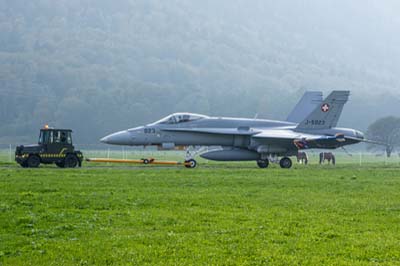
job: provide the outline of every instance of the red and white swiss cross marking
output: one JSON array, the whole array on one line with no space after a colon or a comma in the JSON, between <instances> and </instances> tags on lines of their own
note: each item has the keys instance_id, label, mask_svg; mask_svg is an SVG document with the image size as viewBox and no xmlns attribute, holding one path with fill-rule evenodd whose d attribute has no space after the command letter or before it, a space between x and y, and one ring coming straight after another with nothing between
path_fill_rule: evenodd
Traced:
<instances>
[{"instance_id":1,"label":"red and white swiss cross marking","mask_svg":"<svg viewBox=\"0 0 400 266\"><path fill-rule=\"evenodd\" d=\"M324 112L328 112L330 108L329 104L325 103L321 106L321 110Z\"/></svg>"}]
</instances>

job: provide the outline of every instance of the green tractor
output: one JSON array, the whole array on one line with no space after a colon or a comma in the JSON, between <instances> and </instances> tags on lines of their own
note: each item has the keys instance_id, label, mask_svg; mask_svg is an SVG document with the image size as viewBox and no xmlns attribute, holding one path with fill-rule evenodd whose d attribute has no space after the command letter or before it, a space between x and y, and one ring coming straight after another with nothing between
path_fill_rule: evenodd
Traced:
<instances>
[{"instance_id":1,"label":"green tractor","mask_svg":"<svg viewBox=\"0 0 400 266\"><path fill-rule=\"evenodd\" d=\"M17 147L15 153L15 159L18 164L25 168L37 168L41 164L55 164L61 168L74 168L78 166L81 167L83 155L80 151L74 149L72 142L72 130L66 129L54 129L47 126L40 130L40 134L38 144L32 145L22 145Z\"/></svg>"}]
</instances>

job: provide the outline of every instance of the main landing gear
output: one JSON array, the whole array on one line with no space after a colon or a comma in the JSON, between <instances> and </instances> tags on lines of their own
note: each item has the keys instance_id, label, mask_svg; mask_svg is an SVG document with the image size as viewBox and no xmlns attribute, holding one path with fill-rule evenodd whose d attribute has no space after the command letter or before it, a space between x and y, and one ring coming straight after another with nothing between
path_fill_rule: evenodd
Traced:
<instances>
[{"instance_id":1,"label":"main landing gear","mask_svg":"<svg viewBox=\"0 0 400 266\"><path fill-rule=\"evenodd\" d=\"M288 169L292 167L292 160L290 158L286 157L285 157L281 159L279 163L281 168Z\"/></svg>"},{"instance_id":2,"label":"main landing gear","mask_svg":"<svg viewBox=\"0 0 400 266\"><path fill-rule=\"evenodd\" d=\"M258 167L264 169L264 168L268 168L269 164L269 160L267 159L263 159L265 160L258 160L257 163Z\"/></svg>"},{"instance_id":3,"label":"main landing gear","mask_svg":"<svg viewBox=\"0 0 400 266\"><path fill-rule=\"evenodd\" d=\"M268 168L269 164L270 161L274 163L278 163L278 159L276 158L269 158L271 159L266 158L265 159L261 159L257 161L257 164L259 168ZM292 160L288 157L283 157L279 162L280 167L284 169L288 169L292 167Z\"/></svg>"}]
</instances>

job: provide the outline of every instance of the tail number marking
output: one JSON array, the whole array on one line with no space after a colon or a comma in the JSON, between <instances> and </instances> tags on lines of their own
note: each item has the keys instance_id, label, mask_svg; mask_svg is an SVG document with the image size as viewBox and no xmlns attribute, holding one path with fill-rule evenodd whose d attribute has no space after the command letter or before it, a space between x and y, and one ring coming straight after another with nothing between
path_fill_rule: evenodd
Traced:
<instances>
[{"instance_id":1,"label":"tail number marking","mask_svg":"<svg viewBox=\"0 0 400 266\"><path fill-rule=\"evenodd\" d=\"M326 121L325 123L325 120L307 120L305 124L308 125L316 125L321 126L325 125Z\"/></svg>"}]
</instances>

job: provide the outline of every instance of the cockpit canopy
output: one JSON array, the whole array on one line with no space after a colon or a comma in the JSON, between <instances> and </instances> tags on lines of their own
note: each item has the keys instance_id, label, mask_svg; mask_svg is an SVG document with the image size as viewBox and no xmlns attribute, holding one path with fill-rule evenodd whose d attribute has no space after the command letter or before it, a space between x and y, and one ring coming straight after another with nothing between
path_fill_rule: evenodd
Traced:
<instances>
[{"instance_id":1,"label":"cockpit canopy","mask_svg":"<svg viewBox=\"0 0 400 266\"><path fill-rule=\"evenodd\" d=\"M210 118L207 116L198 114L188 113L174 113L154 123L153 124L153 125L160 124L166 124L170 125L174 124L178 124L182 123L195 121L207 118Z\"/></svg>"}]
</instances>

